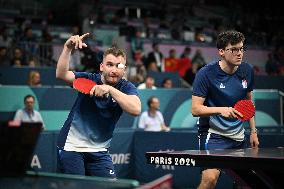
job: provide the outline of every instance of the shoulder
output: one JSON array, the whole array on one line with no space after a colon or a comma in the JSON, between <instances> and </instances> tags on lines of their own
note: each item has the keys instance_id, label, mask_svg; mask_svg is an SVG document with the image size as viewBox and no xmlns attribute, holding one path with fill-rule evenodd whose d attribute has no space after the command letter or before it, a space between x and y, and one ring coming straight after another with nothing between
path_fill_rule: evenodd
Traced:
<instances>
[{"instance_id":1,"label":"shoulder","mask_svg":"<svg viewBox=\"0 0 284 189\"><path fill-rule=\"evenodd\" d=\"M73 71L74 74L76 79L79 78L84 78L92 80L97 82L101 82L101 76L100 74L85 72L77 72Z\"/></svg>"},{"instance_id":2,"label":"shoulder","mask_svg":"<svg viewBox=\"0 0 284 189\"><path fill-rule=\"evenodd\" d=\"M145 111L141 113L141 117L146 117L148 115L148 111Z\"/></svg>"},{"instance_id":3,"label":"shoulder","mask_svg":"<svg viewBox=\"0 0 284 189\"><path fill-rule=\"evenodd\" d=\"M246 62L242 62L240 66L240 69L247 70L253 70L253 65L250 64Z\"/></svg>"},{"instance_id":4,"label":"shoulder","mask_svg":"<svg viewBox=\"0 0 284 189\"><path fill-rule=\"evenodd\" d=\"M121 88L126 88L124 87L128 88L131 88L136 89L135 85L131 82L125 79L122 79L121 82Z\"/></svg>"},{"instance_id":5,"label":"shoulder","mask_svg":"<svg viewBox=\"0 0 284 189\"><path fill-rule=\"evenodd\" d=\"M157 111L157 114L162 117L163 117L162 113L159 111Z\"/></svg>"},{"instance_id":6,"label":"shoulder","mask_svg":"<svg viewBox=\"0 0 284 189\"><path fill-rule=\"evenodd\" d=\"M127 94L130 95L135 95L139 96L138 95L137 89L134 84L127 80L123 79L121 79L119 83L114 87L116 88L122 92Z\"/></svg>"},{"instance_id":7,"label":"shoulder","mask_svg":"<svg viewBox=\"0 0 284 189\"><path fill-rule=\"evenodd\" d=\"M197 73L197 75L202 76L206 76L217 73L218 69L218 62L214 61L215 62L210 62L201 68Z\"/></svg>"},{"instance_id":8,"label":"shoulder","mask_svg":"<svg viewBox=\"0 0 284 189\"><path fill-rule=\"evenodd\" d=\"M40 115L40 112L36 110L34 110L34 113L38 115Z\"/></svg>"}]
</instances>

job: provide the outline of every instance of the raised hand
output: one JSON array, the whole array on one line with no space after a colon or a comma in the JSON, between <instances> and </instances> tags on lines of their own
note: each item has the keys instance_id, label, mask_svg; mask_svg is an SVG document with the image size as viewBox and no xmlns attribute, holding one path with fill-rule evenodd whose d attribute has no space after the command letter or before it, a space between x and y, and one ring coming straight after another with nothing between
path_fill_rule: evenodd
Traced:
<instances>
[{"instance_id":1,"label":"raised hand","mask_svg":"<svg viewBox=\"0 0 284 189\"><path fill-rule=\"evenodd\" d=\"M89 33L86 33L80 36L78 35L71 36L65 43L65 46L69 49L71 50L76 49L82 49L83 47L87 47L87 44L83 42L84 39L89 36Z\"/></svg>"}]
</instances>

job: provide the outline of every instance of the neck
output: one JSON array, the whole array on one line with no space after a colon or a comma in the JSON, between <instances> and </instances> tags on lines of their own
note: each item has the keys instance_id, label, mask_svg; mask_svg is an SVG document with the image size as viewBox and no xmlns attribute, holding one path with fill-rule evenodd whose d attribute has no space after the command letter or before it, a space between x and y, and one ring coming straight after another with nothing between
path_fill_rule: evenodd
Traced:
<instances>
[{"instance_id":1,"label":"neck","mask_svg":"<svg viewBox=\"0 0 284 189\"><path fill-rule=\"evenodd\" d=\"M222 70L228 74L232 74L235 73L238 68L239 67L231 64L230 64L223 60L219 61L219 64Z\"/></svg>"},{"instance_id":2,"label":"neck","mask_svg":"<svg viewBox=\"0 0 284 189\"><path fill-rule=\"evenodd\" d=\"M107 84L105 83L105 79L102 73L101 75L101 80L103 84Z\"/></svg>"},{"instance_id":3,"label":"neck","mask_svg":"<svg viewBox=\"0 0 284 189\"><path fill-rule=\"evenodd\" d=\"M152 115L155 115L156 113L156 109L149 109L149 113Z\"/></svg>"},{"instance_id":4,"label":"neck","mask_svg":"<svg viewBox=\"0 0 284 189\"><path fill-rule=\"evenodd\" d=\"M31 109L25 108L25 109L28 113L32 113L33 111L33 109Z\"/></svg>"}]
</instances>

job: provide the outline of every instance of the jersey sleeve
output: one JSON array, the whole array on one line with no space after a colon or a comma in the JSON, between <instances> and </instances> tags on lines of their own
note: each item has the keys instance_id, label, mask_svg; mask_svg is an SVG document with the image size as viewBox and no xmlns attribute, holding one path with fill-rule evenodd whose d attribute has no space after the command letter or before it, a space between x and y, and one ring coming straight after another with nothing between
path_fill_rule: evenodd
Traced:
<instances>
[{"instance_id":1,"label":"jersey sleeve","mask_svg":"<svg viewBox=\"0 0 284 189\"><path fill-rule=\"evenodd\" d=\"M206 97L208 93L209 83L207 76L207 74L206 69L202 69L198 71L195 77L193 84L193 88L192 95L202 97L206 98L204 97Z\"/></svg>"},{"instance_id":2,"label":"jersey sleeve","mask_svg":"<svg viewBox=\"0 0 284 189\"><path fill-rule=\"evenodd\" d=\"M254 87L254 70L250 67L251 68L250 71L250 81L248 85L248 92L249 92L253 91Z\"/></svg>"},{"instance_id":3,"label":"jersey sleeve","mask_svg":"<svg viewBox=\"0 0 284 189\"><path fill-rule=\"evenodd\" d=\"M75 79L80 78L84 78L93 80L92 79L92 73L82 72L73 72L75 75Z\"/></svg>"},{"instance_id":4,"label":"jersey sleeve","mask_svg":"<svg viewBox=\"0 0 284 189\"><path fill-rule=\"evenodd\" d=\"M122 92L128 95L134 95L139 96L137 90L137 89L131 82L127 81L126 81L124 85L121 89L121 93Z\"/></svg>"}]
</instances>

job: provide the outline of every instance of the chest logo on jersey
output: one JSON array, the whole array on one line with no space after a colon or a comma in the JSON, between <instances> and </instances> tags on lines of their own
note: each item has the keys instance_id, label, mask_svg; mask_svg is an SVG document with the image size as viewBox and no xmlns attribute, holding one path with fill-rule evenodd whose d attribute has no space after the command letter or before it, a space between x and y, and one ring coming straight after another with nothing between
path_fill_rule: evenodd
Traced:
<instances>
[{"instance_id":1,"label":"chest logo on jersey","mask_svg":"<svg viewBox=\"0 0 284 189\"><path fill-rule=\"evenodd\" d=\"M242 80L242 85L245 90L247 87L247 81L246 80Z\"/></svg>"},{"instance_id":2,"label":"chest logo on jersey","mask_svg":"<svg viewBox=\"0 0 284 189\"><path fill-rule=\"evenodd\" d=\"M222 89L226 87L225 86L222 82L220 85L220 89L221 87Z\"/></svg>"}]
</instances>

